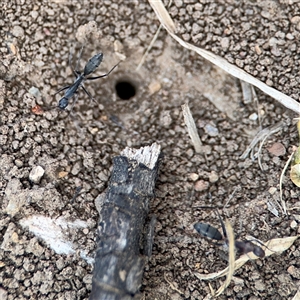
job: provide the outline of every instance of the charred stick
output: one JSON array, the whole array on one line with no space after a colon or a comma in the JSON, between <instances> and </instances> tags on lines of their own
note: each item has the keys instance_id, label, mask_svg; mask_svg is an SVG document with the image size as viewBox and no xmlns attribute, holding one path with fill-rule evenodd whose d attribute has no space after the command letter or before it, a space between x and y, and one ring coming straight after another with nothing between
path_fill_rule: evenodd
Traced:
<instances>
[{"instance_id":1,"label":"charred stick","mask_svg":"<svg viewBox=\"0 0 300 300\"><path fill-rule=\"evenodd\" d=\"M151 250L153 237L153 228L149 228L149 233L146 232L147 225L145 223L148 212L148 203L154 196L154 189L158 171L158 160L160 152L160 146L154 144L150 147L145 147L138 150L126 149L122 152L122 156L115 157L113 160L113 169L109 184L105 194L97 198L100 206L100 218L98 226L98 236L94 270L91 295L89 300L111 299L109 300L126 299L135 299L138 294L142 279L144 264L144 253L151 254ZM150 222L154 227L155 218Z\"/></svg>"}]
</instances>

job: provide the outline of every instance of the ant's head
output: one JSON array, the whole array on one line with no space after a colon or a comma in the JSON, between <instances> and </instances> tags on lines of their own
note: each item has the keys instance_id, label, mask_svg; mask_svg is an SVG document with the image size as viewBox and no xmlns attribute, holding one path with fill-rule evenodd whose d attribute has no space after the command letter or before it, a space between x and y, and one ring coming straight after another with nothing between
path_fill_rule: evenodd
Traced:
<instances>
[{"instance_id":1,"label":"ant's head","mask_svg":"<svg viewBox=\"0 0 300 300\"><path fill-rule=\"evenodd\" d=\"M63 97L60 101L59 99L58 108L60 108L61 110L65 110L68 105L68 99L65 97Z\"/></svg>"},{"instance_id":2,"label":"ant's head","mask_svg":"<svg viewBox=\"0 0 300 300\"><path fill-rule=\"evenodd\" d=\"M103 59L103 53L99 53L95 55L94 58L100 62L101 63Z\"/></svg>"}]
</instances>

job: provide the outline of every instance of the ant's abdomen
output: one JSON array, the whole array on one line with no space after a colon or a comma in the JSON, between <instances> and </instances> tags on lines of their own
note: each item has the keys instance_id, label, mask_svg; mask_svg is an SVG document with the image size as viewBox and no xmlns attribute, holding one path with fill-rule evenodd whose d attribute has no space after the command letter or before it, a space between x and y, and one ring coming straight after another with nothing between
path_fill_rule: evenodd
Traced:
<instances>
[{"instance_id":1,"label":"ant's abdomen","mask_svg":"<svg viewBox=\"0 0 300 300\"><path fill-rule=\"evenodd\" d=\"M222 240L223 238L219 230L208 224L202 223L196 223L194 226L194 227L198 233L205 237L207 237L211 239L218 240Z\"/></svg>"}]
</instances>

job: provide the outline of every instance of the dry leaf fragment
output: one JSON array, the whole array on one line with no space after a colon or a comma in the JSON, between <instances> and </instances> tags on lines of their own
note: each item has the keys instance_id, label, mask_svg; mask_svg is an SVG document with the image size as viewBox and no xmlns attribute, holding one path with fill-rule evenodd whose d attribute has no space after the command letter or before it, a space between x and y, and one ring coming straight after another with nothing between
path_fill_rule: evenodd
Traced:
<instances>
[{"instance_id":1,"label":"dry leaf fragment","mask_svg":"<svg viewBox=\"0 0 300 300\"><path fill-rule=\"evenodd\" d=\"M299 187L300 187L300 164L297 164L291 167L290 175L290 178L295 185Z\"/></svg>"},{"instance_id":2,"label":"dry leaf fragment","mask_svg":"<svg viewBox=\"0 0 300 300\"><path fill-rule=\"evenodd\" d=\"M300 187L300 145L296 150L294 154L294 159L293 157L292 165L290 173L290 177L292 181L296 186ZM299 136L300 138L300 120L298 120L297 124L297 128Z\"/></svg>"}]
</instances>

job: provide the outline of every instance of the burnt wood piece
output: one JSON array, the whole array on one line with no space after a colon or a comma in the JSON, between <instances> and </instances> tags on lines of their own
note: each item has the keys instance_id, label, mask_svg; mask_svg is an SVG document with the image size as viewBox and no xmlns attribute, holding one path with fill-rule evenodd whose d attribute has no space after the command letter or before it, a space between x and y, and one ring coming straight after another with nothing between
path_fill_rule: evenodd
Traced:
<instances>
[{"instance_id":1,"label":"burnt wood piece","mask_svg":"<svg viewBox=\"0 0 300 300\"><path fill-rule=\"evenodd\" d=\"M152 247L147 240L153 231L150 227L150 234L146 232L147 225L145 223L147 217L149 200L154 197L154 189L158 171L158 160L160 152L160 146L154 143L151 147L145 147L138 150L126 149L122 152L123 156L118 156L113 159L113 171L106 192L96 199L98 205L100 216L98 227L98 235L92 286L92 291L90 296L90 300L102 300L137 299L139 296L139 289L141 284L143 273L145 257L143 253L150 253L152 250L144 249L146 244ZM149 223L155 223L153 220Z\"/></svg>"}]
</instances>

